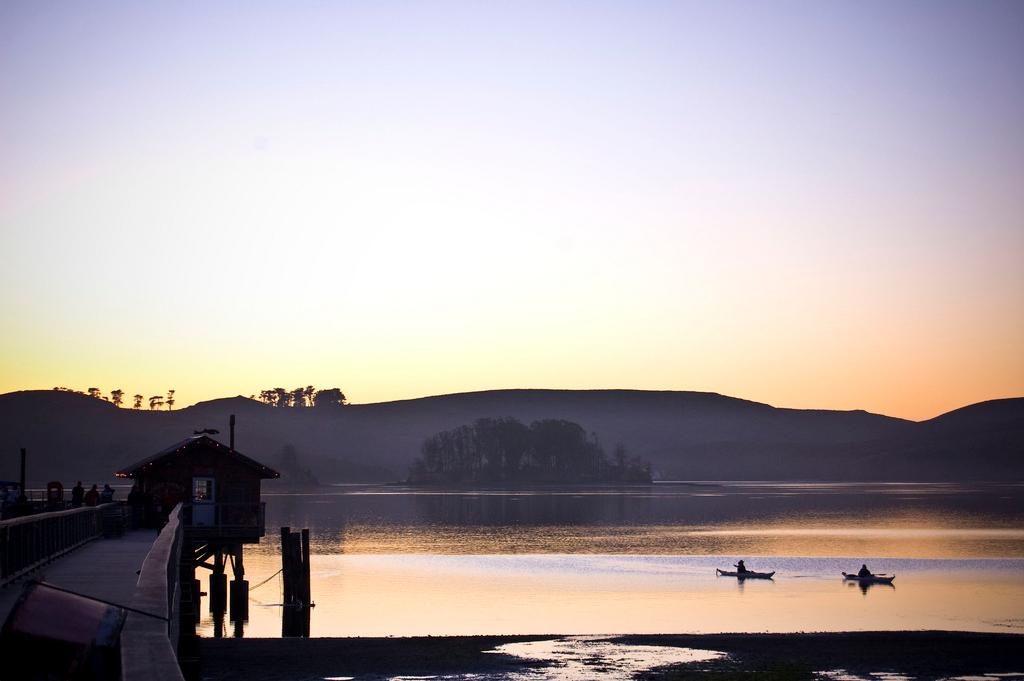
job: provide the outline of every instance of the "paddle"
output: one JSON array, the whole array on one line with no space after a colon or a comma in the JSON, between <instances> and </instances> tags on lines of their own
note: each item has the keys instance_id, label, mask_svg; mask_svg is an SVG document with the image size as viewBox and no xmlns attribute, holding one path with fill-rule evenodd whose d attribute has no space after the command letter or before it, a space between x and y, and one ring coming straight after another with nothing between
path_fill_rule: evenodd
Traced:
<instances>
[{"instance_id":1,"label":"paddle","mask_svg":"<svg viewBox=\"0 0 1024 681\"><path fill-rule=\"evenodd\" d=\"M888 573L873 573L868 577L889 577ZM855 573L848 573L842 572L843 576L846 577L861 578Z\"/></svg>"}]
</instances>

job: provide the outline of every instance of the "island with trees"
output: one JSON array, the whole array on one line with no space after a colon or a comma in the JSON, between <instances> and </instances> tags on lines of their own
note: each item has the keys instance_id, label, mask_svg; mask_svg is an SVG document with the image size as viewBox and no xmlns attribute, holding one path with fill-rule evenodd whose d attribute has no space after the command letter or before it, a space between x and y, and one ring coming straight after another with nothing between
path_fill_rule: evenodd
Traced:
<instances>
[{"instance_id":1,"label":"island with trees","mask_svg":"<svg viewBox=\"0 0 1024 681\"><path fill-rule=\"evenodd\" d=\"M427 438L422 445L421 455L411 466L408 479L409 484L478 484L501 485L532 484L595 484L620 483L635 484L650 483L652 479L650 463L629 455L621 444L616 446L610 459L593 434L589 434L576 422L552 419L535 421L528 426L514 418L481 418L473 423L437 433Z\"/></svg>"}]
</instances>

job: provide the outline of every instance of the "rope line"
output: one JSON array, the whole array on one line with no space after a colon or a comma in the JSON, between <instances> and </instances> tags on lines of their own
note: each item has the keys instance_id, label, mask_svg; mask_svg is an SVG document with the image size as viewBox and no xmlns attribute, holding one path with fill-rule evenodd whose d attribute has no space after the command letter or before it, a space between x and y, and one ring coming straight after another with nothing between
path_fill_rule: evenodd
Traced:
<instances>
[{"instance_id":1,"label":"rope line","mask_svg":"<svg viewBox=\"0 0 1024 681\"><path fill-rule=\"evenodd\" d=\"M264 580L257 584L253 586L249 587L249 591L251 591L262 586L268 582L282 572L283 568L282 568Z\"/></svg>"},{"instance_id":2,"label":"rope line","mask_svg":"<svg viewBox=\"0 0 1024 681\"><path fill-rule=\"evenodd\" d=\"M137 609L123 604L98 598L93 596L69 589L57 586L50 583L38 580L32 580L30 583L56 591L65 593L119 608L142 615L161 620L169 623L169 618L164 616Z\"/></svg>"}]
</instances>

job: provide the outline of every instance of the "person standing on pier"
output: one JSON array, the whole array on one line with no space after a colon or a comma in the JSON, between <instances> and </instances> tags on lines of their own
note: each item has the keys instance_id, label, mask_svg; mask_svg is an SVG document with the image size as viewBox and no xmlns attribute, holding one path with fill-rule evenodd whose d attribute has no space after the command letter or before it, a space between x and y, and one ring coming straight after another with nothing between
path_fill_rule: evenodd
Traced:
<instances>
[{"instance_id":1,"label":"person standing on pier","mask_svg":"<svg viewBox=\"0 0 1024 681\"><path fill-rule=\"evenodd\" d=\"M138 483L134 483L127 497L127 502L130 509L131 517L131 525L132 529L137 529L143 527L144 522L145 506L144 496L140 490Z\"/></svg>"},{"instance_id":2,"label":"person standing on pier","mask_svg":"<svg viewBox=\"0 0 1024 681\"><path fill-rule=\"evenodd\" d=\"M96 506L99 500L99 493L96 484L93 484L90 490L85 494L84 499L85 505L90 506Z\"/></svg>"},{"instance_id":3,"label":"person standing on pier","mask_svg":"<svg viewBox=\"0 0 1024 681\"><path fill-rule=\"evenodd\" d=\"M72 489L71 494L71 504L73 508L77 508L83 505L84 490L80 479Z\"/></svg>"},{"instance_id":4,"label":"person standing on pier","mask_svg":"<svg viewBox=\"0 0 1024 681\"><path fill-rule=\"evenodd\" d=\"M7 511L9 507L13 506L15 499L15 495L12 489L11 489L5 484L0 491L0 518L5 519L7 518Z\"/></svg>"}]
</instances>

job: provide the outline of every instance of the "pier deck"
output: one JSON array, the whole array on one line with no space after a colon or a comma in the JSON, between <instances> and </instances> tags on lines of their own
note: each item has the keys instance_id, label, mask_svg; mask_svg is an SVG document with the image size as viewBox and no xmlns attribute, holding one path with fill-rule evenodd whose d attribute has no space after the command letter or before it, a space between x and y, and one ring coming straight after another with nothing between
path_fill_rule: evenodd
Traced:
<instances>
[{"instance_id":1,"label":"pier deck","mask_svg":"<svg viewBox=\"0 0 1024 681\"><path fill-rule=\"evenodd\" d=\"M157 536L156 530L137 530L127 532L121 537L95 539L46 565L26 576L0 588L0 623L4 622L26 582L33 579L46 582L88 596L125 605L131 605L141 567Z\"/></svg>"}]
</instances>

